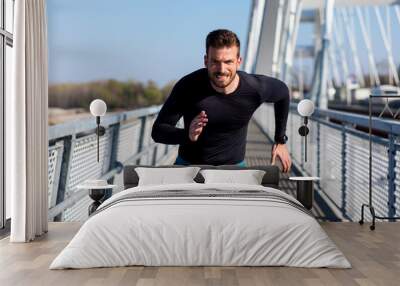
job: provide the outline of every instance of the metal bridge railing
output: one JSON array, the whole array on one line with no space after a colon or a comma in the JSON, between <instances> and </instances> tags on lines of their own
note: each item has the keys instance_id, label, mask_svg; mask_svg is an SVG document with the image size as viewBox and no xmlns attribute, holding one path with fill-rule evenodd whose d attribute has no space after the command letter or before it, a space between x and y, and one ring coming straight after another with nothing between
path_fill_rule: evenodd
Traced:
<instances>
[{"instance_id":1,"label":"metal bridge railing","mask_svg":"<svg viewBox=\"0 0 400 286\"><path fill-rule=\"evenodd\" d=\"M146 164L157 165L165 162L170 163L172 156L176 155L177 146L154 143L150 135L152 126L161 106L154 106L128 112L124 112L104 117L101 123L107 130L105 135L100 138L100 162L97 162L96 150L95 120L91 119L70 122L49 127L49 158L48 162L49 194L49 220L82 221L87 220L87 209L91 202L86 190L78 190L76 186L88 179L102 178L122 187L122 167L126 164ZM368 202L368 133L356 130L354 126L368 127L368 117L330 110L316 110L310 122L308 162L304 164L304 140L296 133L303 120L297 113L295 104L291 106L288 122L287 133L289 137L288 146L295 166L306 175L320 176L319 188L328 200L340 210L343 217L355 221L359 221L361 204ZM396 200L400 193L400 146L397 138L400 134L400 123L375 118L373 122L373 129L388 134L388 138L373 136L373 172L372 181L374 206L378 215L393 217L400 208L400 200ZM253 117L272 139L275 129L273 106L264 103L256 112ZM370 219L368 211L366 219Z\"/></svg>"},{"instance_id":2,"label":"metal bridge railing","mask_svg":"<svg viewBox=\"0 0 400 286\"><path fill-rule=\"evenodd\" d=\"M357 130L355 126L368 128L368 116L359 115L330 110L316 110L309 122L310 133L309 139L308 162L304 164L304 139L298 135L298 129L302 123L302 118L297 114L297 105L291 104L287 128L287 134L289 138L288 145L293 161L297 168L306 175L321 177L318 187L325 195L340 211L343 217L355 221L360 220L361 210L361 205L368 202L369 170L368 166L369 158L369 140L368 133ZM372 119L372 129L387 134L387 138L372 135L372 150L373 154L372 175L373 202L377 215L393 217L400 211L400 200L396 199L400 194L400 144L397 139L400 134L400 123L393 120L384 120L377 118ZM253 117L269 137L273 138L275 125L273 105L263 104L256 112ZM366 212L366 219L371 220L370 214Z\"/></svg>"},{"instance_id":3,"label":"metal bridge railing","mask_svg":"<svg viewBox=\"0 0 400 286\"><path fill-rule=\"evenodd\" d=\"M106 116L102 120L101 125L106 128L106 134L100 138L100 161L97 163L97 138L95 132L96 124L93 118L74 121L49 127L49 155L48 159L49 197L49 220L66 221L85 221L88 215L87 209L92 202L87 194L87 190L78 190L77 186L86 180L101 178L122 187L122 169L124 164L141 164L158 165L171 160L171 156L175 155L177 151L177 146L154 143L151 137L152 126L161 106L154 106L127 112L123 112Z\"/></svg>"}]
</instances>

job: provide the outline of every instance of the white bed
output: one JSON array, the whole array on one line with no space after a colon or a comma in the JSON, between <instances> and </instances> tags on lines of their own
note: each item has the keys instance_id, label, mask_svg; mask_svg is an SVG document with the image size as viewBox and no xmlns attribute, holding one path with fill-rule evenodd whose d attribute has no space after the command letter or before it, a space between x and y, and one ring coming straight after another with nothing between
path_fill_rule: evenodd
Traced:
<instances>
[{"instance_id":1,"label":"white bed","mask_svg":"<svg viewBox=\"0 0 400 286\"><path fill-rule=\"evenodd\" d=\"M276 189L256 185L187 183L151 186L139 186L122 191L104 202L90 219L86 221L72 240L50 265L51 269L105 267L136 265L155 266L278 266L348 268L352 266L314 218L293 198ZM199 196L190 196L191 193L202 194ZM165 196L168 192L176 195ZM157 192L162 195L154 197Z\"/></svg>"}]
</instances>

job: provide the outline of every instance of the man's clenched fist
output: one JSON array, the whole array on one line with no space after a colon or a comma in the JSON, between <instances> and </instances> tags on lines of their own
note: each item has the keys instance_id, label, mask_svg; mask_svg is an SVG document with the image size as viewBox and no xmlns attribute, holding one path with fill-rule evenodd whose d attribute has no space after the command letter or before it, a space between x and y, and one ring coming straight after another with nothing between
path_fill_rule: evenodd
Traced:
<instances>
[{"instance_id":1,"label":"man's clenched fist","mask_svg":"<svg viewBox=\"0 0 400 286\"><path fill-rule=\"evenodd\" d=\"M197 141L198 138L202 131L204 126L206 126L208 119L206 114L205 111L201 111L192 121L189 128L189 137L192 142Z\"/></svg>"}]
</instances>

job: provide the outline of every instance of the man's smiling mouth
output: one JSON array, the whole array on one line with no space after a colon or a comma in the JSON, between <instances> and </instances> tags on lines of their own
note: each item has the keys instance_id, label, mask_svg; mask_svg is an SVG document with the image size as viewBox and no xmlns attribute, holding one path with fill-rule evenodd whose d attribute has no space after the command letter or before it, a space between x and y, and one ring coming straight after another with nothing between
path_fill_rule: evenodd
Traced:
<instances>
[{"instance_id":1,"label":"man's smiling mouth","mask_svg":"<svg viewBox=\"0 0 400 286\"><path fill-rule=\"evenodd\" d=\"M217 77L215 78L222 80L220 79L224 79L228 77L227 75L222 75L218 74L214 76Z\"/></svg>"}]
</instances>

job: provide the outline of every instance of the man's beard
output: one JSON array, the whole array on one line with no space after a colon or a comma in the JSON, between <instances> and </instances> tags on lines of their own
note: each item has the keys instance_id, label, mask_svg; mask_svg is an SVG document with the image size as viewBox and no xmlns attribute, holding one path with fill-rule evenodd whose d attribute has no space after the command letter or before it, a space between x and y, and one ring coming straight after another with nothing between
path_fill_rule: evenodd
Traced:
<instances>
[{"instance_id":1,"label":"man's beard","mask_svg":"<svg viewBox=\"0 0 400 286\"><path fill-rule=\"evenodd\" d=\"M221 72L212 73L208 72L209 78L214 85L219 88L224 88L228 86L232 83L235 78L236 74L236 72L234 72L230 78L228 73L219 73ZM228 78L229 76L228 81L226 83L224 82L219 82L216 77L218 75L227 76Z\"/></svg>"}]
</instances>

